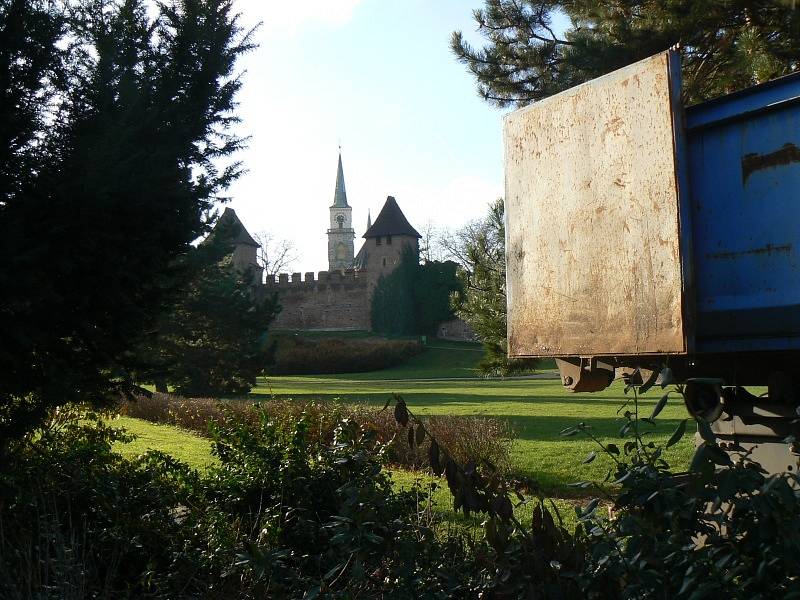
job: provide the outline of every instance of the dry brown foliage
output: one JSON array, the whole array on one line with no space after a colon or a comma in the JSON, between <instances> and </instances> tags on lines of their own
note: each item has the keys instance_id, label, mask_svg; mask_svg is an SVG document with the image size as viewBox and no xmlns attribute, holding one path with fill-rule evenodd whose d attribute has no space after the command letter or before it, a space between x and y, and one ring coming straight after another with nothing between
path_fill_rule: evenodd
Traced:
<instances>
[{"instance_id":1,"label":"dry brown foliage","mask_svg":"<svg viewBox=\"0 0 800 600\"><path fill-rule=\"evenodd\" d=\"M348 404L331 401L297 400L286 398L269 398L259 403L271 418L290 427L303 414L309 424L309 434L315 438L330 442L336 425L341 419L348 418L374 427L379 440L385 443L391 442L387 455L391 463L406 468L418 469L427 465L427 456L430 440L426 439L421 445L409 445L391 412L363 404ZM510 449L515 434L507 421L491 418L438 415L422 419L428 430L455 460L463 464L470 462L489 462L500 470L507 471L510 467ZM120 408L120 414L153 422L177 426L205 436L209 435L208 421L223 424L232 417L238 420L257 422L259 414L254 408L255 403L249 400L220 400L212 398L186 398L173 395L156 393L149 397L140 394L135 400L123 403Z\"/></svg>"}]
</instances>

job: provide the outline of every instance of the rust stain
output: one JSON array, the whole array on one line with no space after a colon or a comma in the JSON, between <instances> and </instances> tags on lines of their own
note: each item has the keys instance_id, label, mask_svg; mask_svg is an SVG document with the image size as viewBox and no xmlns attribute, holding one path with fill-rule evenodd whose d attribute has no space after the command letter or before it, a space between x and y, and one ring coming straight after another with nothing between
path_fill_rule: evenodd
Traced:
<instances>
[{"instance_id":1,"label":"rust stain","mask_svg":"<svg viewBox=\"0 0 800 600\"><path fill-rule=\"evenodd\" d=\"M619 131L625 126L625 122L618 116L614 116L606 125L605 132L615 134Z\"/></svg>"},{"instance_id":2,"label":"rust stain","mask_svg":"<svg viewBox=\"0 0 800 600\"><path fill-rule=\"evenodd\" d=\"M780 149L768 154L761 154L753 153L747 154L741 159L742 179L743 185L747 183L748 178L755 172L761 170L790 164L796 162L800 162L800 149L794 143L786 143Z\"/></svg>"},{"instance_id":3,"label":"rust stain","mask_svg":"<svg viewBox=\"0 0 800 600\"><path fill-rule=\"evenodd\" d=\"M791 244L776 246L768 243L766 246L743 251L729 252L724 252L707 254L707 258L712 259L735 259L744 256L751 256L781 254L789 254L793 248Z\"/></svg>"}]
</instances>

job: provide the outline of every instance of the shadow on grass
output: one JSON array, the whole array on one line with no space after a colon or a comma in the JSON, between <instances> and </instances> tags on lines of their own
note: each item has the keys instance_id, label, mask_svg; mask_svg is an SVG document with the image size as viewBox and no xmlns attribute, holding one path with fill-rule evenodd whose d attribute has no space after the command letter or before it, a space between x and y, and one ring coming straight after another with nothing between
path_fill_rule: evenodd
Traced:
<instances>
[{"instance_id":1,"label":"shadow on grass","mask_svg":"<svg viewBox=\"0 0 800 600\"><path fill-rule=\"evenodd\" d=\"M496 418L509 420L516 434L516 439L531 441L541 441L569 443L576 438L559 435L561 431L582 422L588 426L592 435L606 440L620 438L620 429L625 423L624 418L611 418L595 417L585 418L569 416L531 416L487 415ZM652 436L657 439L669 437L682 419L676 418L657 419L655 427L642 423L641 431L647 434L645 438ZM590 439L584 434L578 434L581 438Z\"/></svg>"},{"instance_id":2,"label":"shadow on grass","mask_svg":"<svg viewBox=\"0 0 800 600\"><path fill-rule=\"evenodd\" d=\"M475 393L469 390L459 391L433 389L422 391L407 388L394 391L379 391L367 390L360 392L351 390L319 392L314 391L292 392L279 390L272 394L265 390L252 394L251 399L257 400L272 396L279 398L294 398L300 400L340 400L350 402L360 402L382 406L386 399L394 393L403 397L409 405L424 409L431 414L435 414L428 409L443 409L443 414L450 414L448 407L470 404L485 406L488 411L493 406L504 404L524 404L528 405L549 404L608 407L614 412L625 403L628 398L616 396L576 395L541 395L541 390L531 390L530 395L509 395L504 393L490 394ZM658 396L648 396L640 399L640 405L651 406L658 400Z\"/></svg>"}]
</instances>

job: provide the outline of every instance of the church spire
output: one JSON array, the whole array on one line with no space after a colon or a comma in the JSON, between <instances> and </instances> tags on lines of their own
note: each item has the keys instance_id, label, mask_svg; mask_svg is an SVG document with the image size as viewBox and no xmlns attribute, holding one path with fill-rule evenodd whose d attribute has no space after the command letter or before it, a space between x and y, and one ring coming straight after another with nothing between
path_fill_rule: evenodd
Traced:
<instances>
[{"instance_id":1,"label":"church spire","mask_svg":"<svg viewBox=\"0 0 800 600\"><path fill-rule=\"evenodd\" d=\"M368 210L367 229L371 228L372 224L371 215L369 208Z\"/></svg>"},{"instance_id":2,"label":"church spire","mask_svg":"<svg viewBox=\"0 0 800 600\"><path fill-rule=\"evenodd\" d=\"M345 185L343 171L341 153L341 149L339 154L335 193L333 207L348 207Z\"/></svg>"}]
</instances>

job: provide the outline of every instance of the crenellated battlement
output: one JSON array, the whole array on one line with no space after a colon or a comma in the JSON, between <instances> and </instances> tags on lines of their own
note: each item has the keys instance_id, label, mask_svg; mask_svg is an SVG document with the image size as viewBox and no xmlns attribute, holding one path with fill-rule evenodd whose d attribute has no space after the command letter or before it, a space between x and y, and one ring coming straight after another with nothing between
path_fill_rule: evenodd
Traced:
<instances>
[{"instance_id":1,"label":"crenellated battlement","mask_svg":"<svg viewBox=\"0 0 800 600\"><path fill-rule=\"evenodd\" d=\"M309 330L318 329L351 329L366 330L370 328L369 281L364 271L347 270L331 272L327 271L299 273L284 273L268 278L265 283L257 288L258 292L265 295L277 294L281 309L271 327L275 329Z\"/></svg>"},{"instance_id":2,"label":"crenellated battlement","mask_svg":"<svg viewBox=\"0 0 800 600\"><path fill-rule=\"evenodd\" d=\"M366 283L366 274L352 269L344 271L326 271L298 273L281 273L276 276L267 276L264 285L268 287L282 288L304 286L311 286L322 283L335 283L362 282Z\"/></svg>"}]
</instances>

